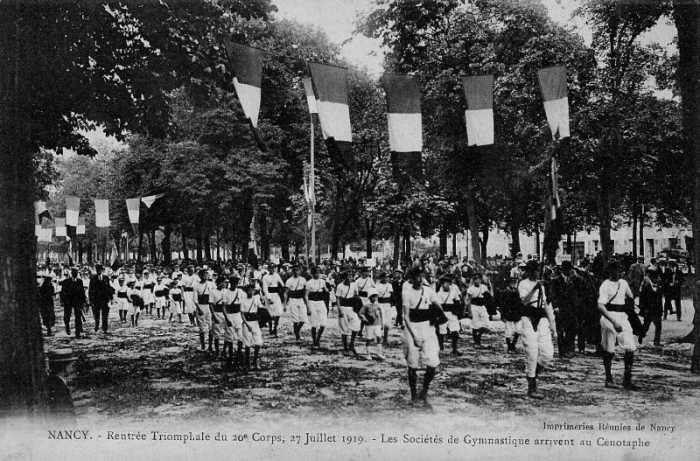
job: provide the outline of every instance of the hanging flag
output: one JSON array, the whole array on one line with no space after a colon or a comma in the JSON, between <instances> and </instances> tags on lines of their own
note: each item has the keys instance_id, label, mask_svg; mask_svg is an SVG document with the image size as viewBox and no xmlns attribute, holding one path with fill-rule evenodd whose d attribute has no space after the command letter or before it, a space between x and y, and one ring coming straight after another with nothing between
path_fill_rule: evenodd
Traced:
<instances>
[{"instance_id":1,"label":"hanging flag","mask_svg":"<svg viewBox=\"0 0 700 461\"><path fill-rule=\"evenodd\" d=\"M55 233L56 237L67 237L66 228L66 222L65 218L55 218Z\"/></svg>"},{"instance_id":2,"label":"hanging flag","mask_svg":"<svg viewBox=\"0 0 700 461\"><path fill-rule=\"evenodd\" d=\"M259 49L225 40L224 42L232 72L234 76L233 82L237 95L245 114L251 121L253 127L257 127L261 100L261 88L264 51Z\"/></svg>"},{"instance_id":3,"label":"hanging flag","mask_svg":"<svg viewBox=\"0 0 700 461\"><path fill-rule=\"evenodd\" d=\"M139 196L138 198L126 199L126 201L130 223L131 223L134 234L138 234L139 214L139 210L141 199Z\"/></svg>"},{"instance_id":4,"label":"hanging flag","mask_svg":"<svg viewBox=\"0 0 700 461\"><path fill-rule=\"evenodd\" d=\"M76 229L76 235L85 235L86 231L86 220L84 216L80 216L78 221L78 225Z\"/></svg>"},{"instance_id":5,"label":"hanging flag","mask_svg":"<svg viewBox=\"0 0 700 461\"><path fill-rule=\"evenodd\" d=\"M79 210L80 206L80 198L72 196L66 196L66 215L65 220L67 226L77 227L78 223Z\"/></svg>"},{"instance_id":6,"label":"hanging flag","mask_svg":"<svg viewBox=\"0 0 700 461\"><path fill-rule=\"evenodd\" d=\"M39 242L49 243L52 241L53 233L53 228L42 228L38 239Z\"/></svg>"},{"instance_id":7,"label":"hanging flag","mask_svg":"<svg viewBox=\"0 0 700 461\"><path fill-rule=\"evenodd\" d=\"M106 228L110 227L109 212L109 200L105 199L94 199L95 205L96 228Z\"/></svg>"},{"instance_id":8,"label":"hanging flag","mask_svg":"<svg viewBox=\"0 0 700 461\"><path fill-rule=\"evenodd\" d=\"M310 114L318 114L318 109L316 99L314 95L313 89L313 85L311 79L312 78L304 78L302 81L304 86L309 110Z\"/></svg>"},{"instance_id":9,"label":"hanging flag","mask_svg":"<svg viewBox=\"0 0 700 461\"><path fill-rule=\"evenodd\" d=\"M493 95L494 79L493 75L486 75L482 76L463 77L463 86L467 107L465 111L466 126L469 146L475 146L490 145L494 143L494 128Z\"/></svg>"},{"instance_id":10,"label":"hanging flag","mask_svg":"<svg viewBox=\"0 0 700 461\"><path fill-rule=\"evenodd\" d=\"M40 238L42 227L40 223L40 219L38 215L36 213L35 216L35 236Z\"/></svg>"},{"instance_id":11,"label":"hanging flag","mask_svg":"<svg viewBox=\"0 0 700 461\"><path fill-rule=\"evenodd\" d=\"M420 101L420 80L418 76L414 76L398 74L385 74L382 79L387 101L387 113L390 147L391 151L403 153L422 152L423 145L422 136L422 123Z\"/></svg>"},{"instance_id":12,"label":"hanging flag","mask_svg":"<svg viewBox=\"0 0 700 461\"><path fill-rule=\"evenodd\" d=\"M141 200L146 206L146 207L150 209L151 205L158 199L164 196L166 194L162 193L159 193L161 194L151 195L153 196L142 197Z\"/></svg>"},{"instance_id":13,"label":"hanging flag","mask_svg":"<svg viewBox=\"0 0 700 461\"><path fill-rule=\"evenodd\" d=\"M541 92L543 97L545 110L552 133L553 138L555 140L570 136L569 125L569 112L567 92L566 74L566 70L564 66L556 66L538 70L538 75Z\"/></svg>"},{"instance_id":14,"label":"hanging flag","mask_svg":"<svg viewBox=\"0 0 700 461\"><path fill-rule=\"evenodd\" d=\"M347 91L347 69L343 68L315 63L309 63L319 117L321 124L324 139L332 138L337 142L352 142L352 133L350 121Z\"/></svg>"},{"instance_id":15,"label":"hanging flag","mask_svg":"<svg viewBox=\"0 0 700 461\"><path fill-rule=\"evenodd\" d=\"M44 201L39 201L34 203L36 215L37 215L41 223L44 218L52 221L53 219L51 215L46 206L46 202Z\"/></svg>"}]
</instances>

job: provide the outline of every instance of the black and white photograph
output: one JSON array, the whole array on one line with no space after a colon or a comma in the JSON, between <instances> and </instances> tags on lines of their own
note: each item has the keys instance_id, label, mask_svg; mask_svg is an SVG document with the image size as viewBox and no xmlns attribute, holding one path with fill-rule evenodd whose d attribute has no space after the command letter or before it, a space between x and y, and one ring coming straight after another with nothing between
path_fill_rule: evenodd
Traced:
<instances>
[{"instance_id":1,"label":"black and white photograph","mask_svg":"<svg viewBox=\"0 0 700 461\"><path fill-rule=\"evenodd\" d=\"M0 0L0 461L53 459L284 460L602 459L621 460L700 460L700 280L694 234L700 235L700 0Z\"/></svg>"}]
</instances>

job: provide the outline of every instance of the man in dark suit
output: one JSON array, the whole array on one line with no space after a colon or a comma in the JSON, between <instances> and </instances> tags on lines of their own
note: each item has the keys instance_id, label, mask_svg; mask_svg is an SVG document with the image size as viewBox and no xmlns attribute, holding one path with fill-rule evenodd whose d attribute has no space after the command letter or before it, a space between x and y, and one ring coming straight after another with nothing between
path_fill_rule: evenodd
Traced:
<instances>
[{"instance_id":1,"label":"man in dark suit","mask_svg":"<svg viewBox=\"0 0 700 461\"><path fill-rule=\"evenodd\" d=\"M675 304L675 311L678 321L681 321L682 312L681 305L681 287L684 280L684 274L680 271L676 260L672 259L670 261L669 268L662 274L662 282L665 301L664 304L664 313L663 318L666 320L668 313L674 314L672 303Z\"/></svg>"},{"instance_id":2,"label":"man in dark suit","mask_svg":"<svg viewBox=\"0 0 700 461\"><path fill-rule=\"evenodd\" d=\"M86 301L85 292L82 280L78 276L79 272L78 268L71 268L71 276L61 282L61 290L60 294L62 303L64 308L64 321L67 335L70 335L70 323L71 313L75 314L75 337L80 338L83 331L82 317L83 315L83 307Z\"/></svg>"},{"instance_id":3,"label":"man in dark suit","mask_svg":"<svg viewBox=\"0 0 700 461\"><path fill-rule=\"evenodd\" d=\"M110 283L109 277L103 274L104 268L99 264L95 266L97 274L91 277L89 285L89 298L92 308L95 320L95 332L98 332L100 325L100 316L102 319L102 329L105 334L108 330L108 319L110 304L114 291Z\"/></svg>"}]
</instances>

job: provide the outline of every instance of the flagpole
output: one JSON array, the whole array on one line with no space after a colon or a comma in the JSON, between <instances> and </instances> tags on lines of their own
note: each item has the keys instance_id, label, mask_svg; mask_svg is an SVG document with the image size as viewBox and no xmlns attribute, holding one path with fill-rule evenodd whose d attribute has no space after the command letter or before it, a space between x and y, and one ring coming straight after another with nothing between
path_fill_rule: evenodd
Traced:
<instances>
[{"instance_id":1,"label":"flagpole","mask_svg":"<svg viewBox=\"0 0 700 461\"><path fill-rule=\"evenodd\" d=\"M309 186L311 202L311 206L310 210L311 216L311 249L310 253L315 260L316 239L315 230L315 175L314 168L315 170L314 161L314 130L313 115L310 111L309 115L310 119L310 182ZM308 261L308 254L307 259Z\"/></svg>"}]
</instances>

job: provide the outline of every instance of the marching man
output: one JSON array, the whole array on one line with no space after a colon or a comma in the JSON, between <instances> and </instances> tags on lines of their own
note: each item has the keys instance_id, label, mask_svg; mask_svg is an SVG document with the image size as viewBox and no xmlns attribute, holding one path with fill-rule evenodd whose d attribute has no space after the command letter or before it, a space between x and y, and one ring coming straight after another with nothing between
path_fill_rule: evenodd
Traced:
<instances>
[{"instance_id":1,"label":"marching man","mask_svg":"<svg viewBox=\"0 0 700 461\"><path fill-rule=\"evenodd\" d=\"M408 368L408 378L412 403L420 402L429 407L427 396L430 384L436 373L436 369L439 364L439 346L435 328L435 324L443 323L440 317L444 318L437 294L429 287L423 286L423 271L418 267L414 267L407 273L410 286L405 286L402 293L404 325L403 346L404 355ZM419 395L417 392L417 371L421 364L425 367L423 387Z\"/></svg>"},{"instance_id":2,"label":"marching man","mask_svg":"<svg viewBox=\"0 0 700 461\"><path fill-rule=\"evenodd\" d=\"M239 367L242 363L243 338L242 333L243 322L241 314L241 305L242 301L247 295L244 291L238 288L239 277L230 277L228 287L223 290L223 296L224 312L226 320L226 326L224 336L224 353L228 352L228 364L230 365L233 361L233 343L237 342L236 362Z\"/></svg>"},{"instance_id":3,"label":"marching man","mask_svg":"<svg viewBox=\"0 0 700 461\"><path fill-rule=\"evenodd\" d=\"M340 273L342 280L336 288L336 297L338 302L339 308L338 322L343 344L343 353L352 352L355 356L359 356L354 346L357 335L360 330L361 324L360 320L354 308L359 299L356 289L356 285L352 280L352 274L347 270ZM350 343L348 346L348 335L351 335Z\"/></svg>"},{"instance_id":4,"label":"marching man","mask_svg":"<svg viewBox=\"0 0 700 461\"><path fill-rule=\"evenodd\" d=\"M262 277L262 284L268 311L272 319L269 325L269 334L277 337L277 330L280 318L283 313L282 296L285 285L279 274L277 264L271 263L268 266L270 272L266 274Z\"/></svg>"},{"instance_id":5,"label":"marching man","mask_svg":"<svg viewBox=\"0 0 700 461\"><path fill-rule=\"evenodd\" d=\"M199 281L194 283L193 288L196 317L199 328L199 333L201 349L203 352L205 349L205 334L208 334L208 352L212 353L213 338L211 330L212 322L212 314L209 306L212 290L216 288L214 284L208 280L208 271L202 268L198 273L199 277Z\"/></svg>"},{"instance_id":6,"label":"marching man","mask_svg":"<svg viewBox=\"0 0 700 461\"><path fill-rule=\"evenodd\" d=\"M295 263L292 268L292 276L287 280L285 285L286 289L286 299L285 304L289 311L294 325L294 333L298 344L302 343L300 333L303 326L307 321L307 307L304 300L305 296L306 280L300 276L300 267L298 263Z\"/></svg>"},{"instance_id":7,"label":"marching man","mask_svg":"<svg viewBox=\"0 0 700 461\"><path fill-rule=\"evenodd\" d=\"M328 303L328 299L326 295L328 292L326 281L320 278L318 267L314 266L311 269L312 278L306 284L305 302L308 307L308 314L310 319L311 333L313 341L312 348L316 347L320 348L320 343L321 337L327 324Z\"/></svg>"},{"instance_id":8,"label":"marching man","mask_svg":"<svg viewBox=\"0 0 700 461\"><path fill-rule=\"evenodd\" d=\"M253 370L259 370L258 361L259 353L260 349L263 344L261 331L258 319L258 310L262 305L259 296L254 295L255 289L255 285L249 285L245 287L246 296L241 302L241 310L243 326L242 331L243 344L245 347L245 369L251 369L250 360L250 348L254 347L254 353L252 367Z\"/></svg>"},{"instance_id":9,"label":"marching man","mask_svg":"<svg viewBox=\"0 0 700 461\"><path fill-rule=\"evenodd\" d=\"M196 308L195 303L193 288L197 280L196 276L194 274L194 266L191 265L187 267L187 273L182 276L181 283L183 292L184 306L184 313L188 315L191 325L195 326L195 312Z\"/></svg>"},{"instance_id":10,"label":"marching man","mask_svg":"<svg viewBox=\"0 0 700 461\"><path fill-rule=\"evenodd\" d=\"M459 314L463 308L459 289L452 284L452 278L451 274L446 274L440 278L441 288L437 293L437 297L448 321L446 323L439 326L439 334L438 338L441 351L443 347L444 336L449 334L451 339L452 347L452 354L458 356L462 354L458 351L459 331L460 333Z\"/></svg>"},{"instance_id":11,"label":"marching man","mask_svg":"<svg viewBox=\"0 0 700 461\"><path fill-rule=\"evenodd\" d=\"M382 343L383 347L388 347L388 336L391 325L392 317L392 309L393 287L389 280L387 272L382 272L379 277L381 282L376 285L376 289L378 294L378 302L382 312L383 332L383 339Z\"/></svg>"}]
</instances>

